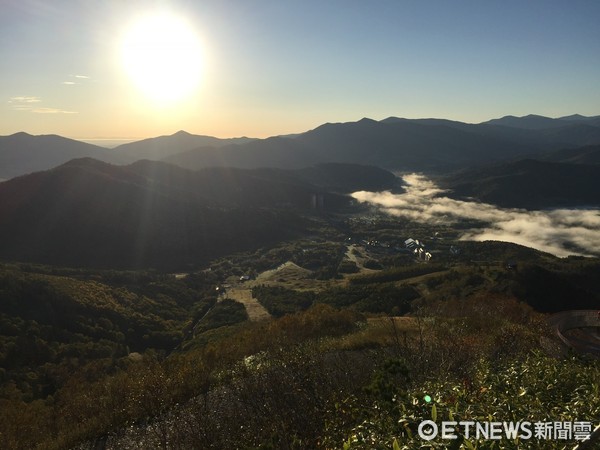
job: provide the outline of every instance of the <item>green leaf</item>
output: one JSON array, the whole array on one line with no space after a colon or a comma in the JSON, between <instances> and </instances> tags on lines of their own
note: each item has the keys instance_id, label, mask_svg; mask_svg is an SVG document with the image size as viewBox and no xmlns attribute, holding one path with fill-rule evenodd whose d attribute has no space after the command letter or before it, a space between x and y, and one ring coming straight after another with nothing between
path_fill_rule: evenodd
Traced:
<instances>
[{"instance_id":1,"label":"green leaf","mask_svg":"<svg viewBox=\"0 0 600 450\"><path fill-rule=\"evenodd\" d=\"M343 443L343 450L349 450L351 447L352 439L350 436L347 441Z\"/></svg>"},{"instance_id":2,"label":"green leaf","mask_svg":"<svg viewBox=\"0 0 600 450\"><path fill-rule=\"evenodd\" d=\"M401 450L399 445L396 439L394 439L393 444L393 450Z\"/></svg>"},{"instance_id":3,"label":"green leaf","mask_svg":"<svg viewBox=\"0 0 600 450\"><path fill-rule=\"evenodd\" d=\"M432 404L431 416L433 421L435 422L437 419L437 409L435 403L433 406Z\"/></svg>"}]
</instances>

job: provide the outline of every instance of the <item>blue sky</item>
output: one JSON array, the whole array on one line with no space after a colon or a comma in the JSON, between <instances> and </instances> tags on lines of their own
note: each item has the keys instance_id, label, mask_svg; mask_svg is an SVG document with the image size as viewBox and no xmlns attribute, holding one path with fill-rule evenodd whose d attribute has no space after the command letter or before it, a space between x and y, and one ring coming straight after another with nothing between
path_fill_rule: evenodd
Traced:
<instances>
[{"instance_id":1,"label":"blue sky","mask_svg":"<svg viewBox=\"0 0 600 450\"><path fill-rule=\"evenodd\" d=\"M476 122L506 115L540 114L554 117L571 114L600 115L600 1L295 1L255 0L169 1L3 0L0 12L0 135L23 131L38 134L54 133L76 138L136 138L168 134L181 130L224 137L244 135L260 137L304 131L325 122L351 121L366 117L381 119L391 115L406 117L437 117ZM125 33L144 15L167 13L183 19L201 41L203 68L199 87L181 100L168 105L156 104L138 92L134 82L127 77L117 55Z\"/></svg>"}]
</instances>

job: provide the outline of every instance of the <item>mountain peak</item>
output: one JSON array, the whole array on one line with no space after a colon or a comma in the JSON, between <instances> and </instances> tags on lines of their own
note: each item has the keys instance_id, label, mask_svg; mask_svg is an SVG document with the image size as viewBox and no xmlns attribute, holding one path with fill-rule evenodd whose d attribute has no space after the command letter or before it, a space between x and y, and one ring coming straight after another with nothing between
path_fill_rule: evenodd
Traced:
<instances>
[{"instance_id":1,"label":"mountain peak","mask_svg":"<svg viewBox=\"0 0 600 450\"><path fill-rule=\"evenodd\" d=\"M590 123L595 121L597 122L600 117L600 116L586 116L579 114L572 114L572 115L560 117L557 119L560 120L572 122L579 122Z\"/></svg>"},{"instance_id":2,"label":"mountain peak","mask_svg":"<svg viewBox=\"0 0 600 450\"><path fill-rule=\"evenodd\" d=\"M26 132L21 131L13 134L9 136L11 137L22 138L28 137L32 137L34 136Z\"/></svg>"},{"instance_id":3,"label":"mountain peak","mask_svg":"<svg viewBox=\"0 0 600 450\"><path fill-rule=\"evenodd\" d=\"M356 122L362 124L367 124L376 123L376 121L372 119L365 117Z\"/></svg>"},{"instance_id":4,"label":"mountain peak","mask_svg":"<svg viewBox=\"0 0 600 450\"><path fill-rule=\"evenodd\" d=\"M407 119L394 116L390 116L380 121L382 123L393 123L403 121L407 121L405 120Z\"/></svg>"},{"instance_id":5,"label":"mountain peak","mask_svg":"<svg viewBox=\"0 0 600 450\"><path fill-rule=\"evenodd\" d=\"M586 120L590 118L580 114L576 113L571 115L561 117L558 119L565 120Z\"/></svg>"},{"instance_id":6,"label":"mountain peak","mask_svg":"<svg viewBox=\"0 0 600 450\"><path fill-rule=\"evenodd\" d=\"M184 130L180 130L173 134L173 136L190 136L192 135Z\"/></svg>"},{"instance_id":7,"label":"mountain peak","mask_svg":"<svg viewBox=\"0 0 600 450\"><path fill-rule=\"evenodd\" d=\"M83 157L75 158L64 163L51 170L59 170L62 168L68 167L91 168L102 168L117 167L112 164L88 156Z\"/></svg>"}]
</instances>

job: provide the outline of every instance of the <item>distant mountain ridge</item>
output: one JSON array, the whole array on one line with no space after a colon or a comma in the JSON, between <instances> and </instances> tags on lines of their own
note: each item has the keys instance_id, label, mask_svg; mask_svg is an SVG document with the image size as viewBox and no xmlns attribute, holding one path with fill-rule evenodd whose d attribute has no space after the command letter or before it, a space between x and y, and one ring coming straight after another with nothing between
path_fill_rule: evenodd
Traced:
<instances>
[{"instance_id":1,"label":"distant mountain ridge","mask_svg":"<svg viewBox=\"0 0 600 450\"><path fill-rule=\"evenodd\" d=\"M561 120L570 121L576 122L574 121L588 121L592 122L597 123L598 120L600 120L600 115L598 116L585 116L578 114L572 114L572 115L560 117L557 119Z\"/></svg>"},{"instance_id":2,"label":"distant mountain ridge","mask_svg":"<svg viewBox=\"0 0 600 450\"><path fill-rule=\"evenodd\" d=\"M47 135L33 136L27 133L20 132L9 136L0 136L0 178L9 178L41 170L45 170L54 167L74 158L91 157L108 162L120 163L125 162L110 150L102 147L66 138L56 135Z\"/></svg>"},{"instance_id":3,"label":"distant mountain ridge","mask_svg":"<svg viewBox=\"0 0 600 450\"><path fill-rule=\"evenodd\" d=\"M149 159L160 160L172 154L207 145L217 148L222 145L247 143L254 139L248 138L219 139L214 137L194 135L184 131L180 131L172 135L157 137L120 145L114 149L107 148L55 135L43 135L35 136L22 132L7 136L0 136L0 179L7 179L21 175L55 167L72 159L88 157L114 164L127 164L142 159Z\"/></svg>"},{"instance_id":4,"label":"distant mountain ridge","mask_svg":"<svg viewBox=\"0 0 600 450\"><path fill-rule=\"evenodd\" d=\"M587 117L577 114L561 117L555 119L537 115L531 114L530 115L519 117L509 115L498 119L493 119L483 123L485 124L498 125L519 128L537 130L565 127L574 123L584 124L597 127L600 126L600 116Z\"/></svg>"},{"instance_id":5,"label":"distant mountain ridge","mask_svg":"<svg viewBox=\"0 0 600 450\"><path fill-rule=\"evenodd\" d=\"M484 123L492 125L496 125L535 130L554 128L559 128L570 124L565 121L531 114L523 117L518 117L510 115L497 119L493 119Z\"/></svg>"},{"instance_id":6,"label":"distant mountain ridge","mask_svg":"<svg viewBox=\"0 0 600 450\"><path fill-rule=\"evenodd\" d=\"M503 118L477 124L472 124L442 119L406 119L390 117L382 121L386 123L403 122L411 122L429 125L436 125L445 126L480 135L498 139L522 146L527 146L536 152L557 150L561 148L574 147L597 144L600 127L600 116L587 118L581 115L579 120L561 120L531 115L522 117L507 116ZM553 124L548 127L535 127L531 124L532 120L537 123Z\"/></svg>"},{"instance_id":7,"label":"distant mountain ridge","mask_svg":"<svg viewBox=\"0 0 600 450\"><path fill-rule=\"evenodd\" d=\"M447 127L434 125L430 126L412 122L388 124L366 119L356 122L332 124L325 124L294 138L270 138L239 146L226 146L219 149L204 148L196 149L170 157L165 160L185 167L194 168L217 166L229 166L247 168L269 167L298 168L309 165L332 162L375 165L387 169L410 170L433 170L445 167L502 159L498 154L506 153L511 156L532 151L531 147L517 145ZM485 153L490 149L497 154Z\"/></svg>"},{"instance_id":8,"label":"distant mountain ridge","mask_svg":"<svg viewBox=\"0 0 600 450\"><path fill-rule=\"evenodd\" d=\"M161 136L123 144L114 149L115 153L131 162L141 159L161 160L175 154L200 147L221 147L227 145L234 145L247 143L256 139L244 137L236 138L222 139L210 136L196 135L181 130L169 136Z\"/></svg>"},{"instance_id":9,"label":"distant mountain ridge","mask_svg":"<svg viewBox=\"0 0 600 450\"><path fill-rule=\"evenodd\" d=\"M600 144L600 116L590 117L575 115L555 119L531 115L522 117L508 116L479 124L473 124L441 119L405 119L393 117L378 121L365 118L356 122L328 123L306 132L289 136L277 136L264 139L239 138L227 139L196 135L181 131L169 136L161 136L121 145L112 150L57 136L33 136L23 133L0 137L0 180L39 170L45 170L79 157L90 157L115 164L126 164L141 159L164 160L187 168L196 169L205 167L272 168L296 169L329 162L373 165L392 170L406 171L447 172L462 167L486 164L564 149Z\"/></svg>"},{"instance_id":10,"label":"distant mountain ridge","mask_svg":"<svg viewBox=\"0 0 600 450\"><path fill-rule=\"evenodd\" d=\"M207 147L195 149L168 157L166 161L189 168L224 166L248 168L267 167L294 168L325 162L355 163L373 165L391 170L434 171L441 172L453 170L459 167L487 164L494 161L511 160L520 157L538 155L544 152L585 145L600 144L600 127L570 121L564 127L536 130L487 124L476 125L440 119L403 119L391 117L379 122L366 118L356 122L325 124L291 139L280 137L265 139L238 146L226 146L216 149Z\"/></svg>"}]
</instances>

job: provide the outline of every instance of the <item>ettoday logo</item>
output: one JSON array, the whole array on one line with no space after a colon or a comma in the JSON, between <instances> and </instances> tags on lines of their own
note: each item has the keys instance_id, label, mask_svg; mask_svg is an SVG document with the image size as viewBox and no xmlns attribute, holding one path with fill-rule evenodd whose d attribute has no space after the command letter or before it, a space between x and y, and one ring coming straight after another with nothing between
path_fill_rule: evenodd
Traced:
<instances>
[{"instance_id":1,"label":"ettoday logo","mask_svg":"<svg viewBox=\"0 0 600 450\"><path fill-rule=\"evenodd\" d=\"M518 438L522 440L528 440L534 438L540 440L583 440L589 437L592 431L592 423L583 421L567 422L543 422L539 421L535 422L528 421L508 422L490 421L486 422L470 421L443 421L440 426L432 420L425 420L418 425L418 433L420 438L427 441L431 441L437 437L447 440L458 439L458 433L467 439L484 440L498 440L505 439L514 440Z\"/></svg>"}]
</instances>

